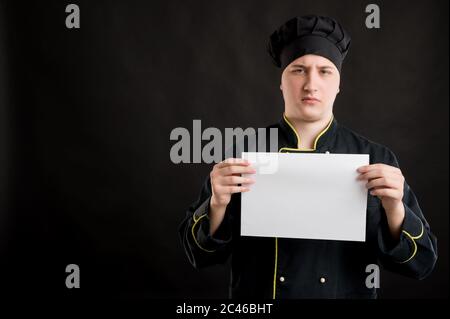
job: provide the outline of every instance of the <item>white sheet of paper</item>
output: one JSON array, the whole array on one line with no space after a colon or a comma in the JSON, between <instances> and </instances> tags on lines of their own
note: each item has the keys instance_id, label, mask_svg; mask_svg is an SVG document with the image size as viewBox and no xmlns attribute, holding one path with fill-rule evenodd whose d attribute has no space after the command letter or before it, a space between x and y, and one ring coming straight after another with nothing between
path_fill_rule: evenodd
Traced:
<instances>
[{"instance_id":1,"label":"white sheet of paper","mask_svg":"<svg viewBox=\"0 0 450 319\"><path fill-rule=\"evenodd\" d=\"M365 241L367 196L365 181L357 181L357 167L369 164L369 154L343 154L242 152L242 158L249 160L257 172L251 176L256 182L250 186L250 191L242 193L241 210L241 236L251 236L336 240L359 241Z\"/></svg>"}]
</instances>

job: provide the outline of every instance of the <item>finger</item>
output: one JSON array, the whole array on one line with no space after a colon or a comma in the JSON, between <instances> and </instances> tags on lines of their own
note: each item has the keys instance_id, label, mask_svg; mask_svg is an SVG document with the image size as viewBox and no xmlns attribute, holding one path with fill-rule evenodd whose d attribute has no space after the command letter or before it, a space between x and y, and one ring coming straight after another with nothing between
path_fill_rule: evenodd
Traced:
<instances>
[{"instance_id":1,"label":"finger","mask_svg":"<svg viewBox=\"0 0 450 319\"><path fill-rule=\"evenodd\" d=\"M380 163L376 163L378 164L374 164L362 166L357 169L358 172L363 173L368 172L374 170L384 170L394 172L398 174L401 174L401 172L399 168L392 166Z\"/></svg>"},{"instance_id":2,"label":"finger","mask_svg":"<svg viewBox=\"0 0 450 319\"><path fill-rule=\"evenodd\" d=\"M378 178L370 180L365 186L369 189L376 187L383 187L399 189L399 188L404 186L401 184L399 179L391 177L381 177L383 178Z\"/></svg>"},{"instance_id":3,"label":"finger","mask_svg":"<svg viewBox=\"0 0 450 319\"><path fill-rule=\"evenodd\" d=\"M368 180L385 177L389 177L400 180L403 179L403 175L400 175L395 173L391 171L387 171L379 169L375 169L377 170L372 170L365 173L359 175L357 179L360 180Z\"/></svg>"},{"instance_id":4,"label":"finger","mask_svg":"<svg viewBox=\"0 0 450 319\"><path fill-rule=\"evenodd\" d=\"M379 178L383 177L383 171L379 169L375 170L371 170L360 174L358 177L359 180L367 180L372 179Z\"/></svg>"},{"instance_id":5,"label":"finger","mask_svg":"<svg viewBox=\"0 0 450 319\"><path fill-rule=\"evenodd\" d=\"M227 166L222 168L218 171L221 176L227 176L235 174L252 174L256 173L256 171L253 167L249 166Z\"/></svg>"},{"instance_id":6,"label":"finger","mask_svg":"<svg viewBox=\"0 0 450 319\"><path fill-rule=\"evenodd\" d=\"M374 169L384 169L393 171L397 171L399 170L397 167L381 163L377 163L375 164L365 165L358 168L358 171L366 171Z\"/></svg>"},{"instance_id":7,"label":"finger","mask_svg":"<svg viewBox=\"0 0 450 319\"><path fill-rule=\"evenodd\" d=\"M238 165L247 166L251 164L250 162L244 159L238 158L229 158L217 164L216 165L217 168L221 168L226 167L232 165Z\"/></svg>"},{"instance_id":8,"label":"finger","mask_svg":"<svg viewBox=\"0 0 450 319\"><path fill-rule=\"evenodd\" d=\"M255 181L251 178L236 176L232 176L234 175L230 176L226 176L221 178L219 182L220 182L221 185L228 185L247 184L253 184Z\"/></svg>"},{"instance_id":9,"label":"finger","mask_svg":"<svg viewBox=\"0 0 450 319\"><path fill-rule=\"evenodd\" d=\"M370 191L370 194L374 196L387 197L396 199L401 198L401 194L398 190L387 188L381 188L379 189L378 189Z\"/></svg>"},{"instance_id":10,"label":"finger","mask_svg":"<svg viewBox=\"0 0 450 319\"><path fill-rule=\"evenodd\" d=\"M373 167L361 173L364 174L368 174L372 173L376 175L378 174L380 176L387 176L391 175L402 178L403 176L402 172L398 169L394 167L390 167L386 165L385 166L381 166ZM371 175L372 177L374 176L372 175Z\"/></svg>"},{"instance_id":11,"label":"finger","mask_svg":"<svg viewBox=\"0 0 450 319\"><path fill-rule=\"evenodd\" d=\"M247 192L251 189L249 187L243 186L226 186L228 187L224 187L224 189L227 193L231 194L236 193Z\"/></svg>"}]
</instances>

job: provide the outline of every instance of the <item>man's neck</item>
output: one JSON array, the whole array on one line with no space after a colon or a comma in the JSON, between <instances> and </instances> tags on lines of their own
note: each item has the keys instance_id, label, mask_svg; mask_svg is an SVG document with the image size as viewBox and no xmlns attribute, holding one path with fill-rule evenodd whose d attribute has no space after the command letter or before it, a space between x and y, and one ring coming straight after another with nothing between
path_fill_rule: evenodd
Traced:
<instances>
[{"instance_id":1,"label":"man's neck","mask_svg":"<svg viewBox=\"0 0 450 319\"><path fill-rule=\"evenodd\" d=\"M304 121L300 119L293 117L288 116L290 115L285 115L287 119L295 129L299 138L299 144L297 147L301 149L314 149L315 140L318 136L328 125L333 115L331 115L322 119L318 121L310 122Z\"/></svg>"}]
</instances>

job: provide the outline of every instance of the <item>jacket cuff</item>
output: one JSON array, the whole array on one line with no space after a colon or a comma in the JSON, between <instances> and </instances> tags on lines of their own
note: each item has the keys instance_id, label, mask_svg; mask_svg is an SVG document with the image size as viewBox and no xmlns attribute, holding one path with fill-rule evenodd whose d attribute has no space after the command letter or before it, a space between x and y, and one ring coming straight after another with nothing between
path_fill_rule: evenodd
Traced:
<instances>
[{"instance_id":1,"label":"jacket cuff","mask_svg":"<svg viewBox=\"0 0 450 319\"><path fill-rule=\"evenodd\" d=\"M391 258L394 261L398 263L405 263L413 259L417 252L417 247L416 240L421 238L424 232L422 220L412 212L413 211L404 204L405 210L405 215L402 226L402 231L398 242L394 243L387 224L382 227L378 234L378 241L381 252L386 256Z\"/></svg>"},{"instance_id":2,"label":"jacket cuff","mask_svg":"<svg viewBox=\"0 0 450 319\"><path fill-rule=\"evenodd\" d=\"M193 238L198 247L203 250L207 252L213 252L219 249L230 242L231 242L231 227L227 212L225 214L224 219L219 227L213 236L210 235L210 226L209 213L210 201L211 197L208 197L199 207L194 213L192 218L193 218L192 228L191 230Z\"/></svg>"}]
</instances>

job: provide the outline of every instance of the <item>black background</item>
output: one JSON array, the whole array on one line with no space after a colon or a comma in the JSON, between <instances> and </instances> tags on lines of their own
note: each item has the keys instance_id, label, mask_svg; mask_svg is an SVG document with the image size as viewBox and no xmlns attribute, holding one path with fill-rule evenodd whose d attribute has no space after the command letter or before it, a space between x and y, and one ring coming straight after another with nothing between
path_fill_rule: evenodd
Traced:
<instances>
[{"instance_id":1,"label":"black background","mask_svg":"<svg viewBox=\"0 0 450 319\"><path fill-rule=\"evenodd\" d=\"M89 295L162 298L226 298L229 275L227 265L216 266L198 272L190 266L179 242L177 228L212 166L205 164L173 164L170 160L170 131L179 126L192 131L192 119L201 119L203 128L264 127L279 120L284 109L279 89L280 71L272 65L265 49L268 37L273 30L292 16L313 13L333 16L342 23L352 36L352 46L343 67L341 90L333 107L337 120L372 140L388 146L397 156L404 175L416 194L433 231L438 237L439 259L432 275L422 282L383 272L381 279L381 298L440 298L448 296L448 1L376 1L381 11L381 29L367 29L365 8L369 1L197 1L190 3L186 1L72 1L81 7L81 29L67 29L65 8L69 1L5 1L0 5L0 291L9 294ZM72 263L79 264L81 272L81 289L65 289L65 266Z\"/></svg>"}]
</instances>

